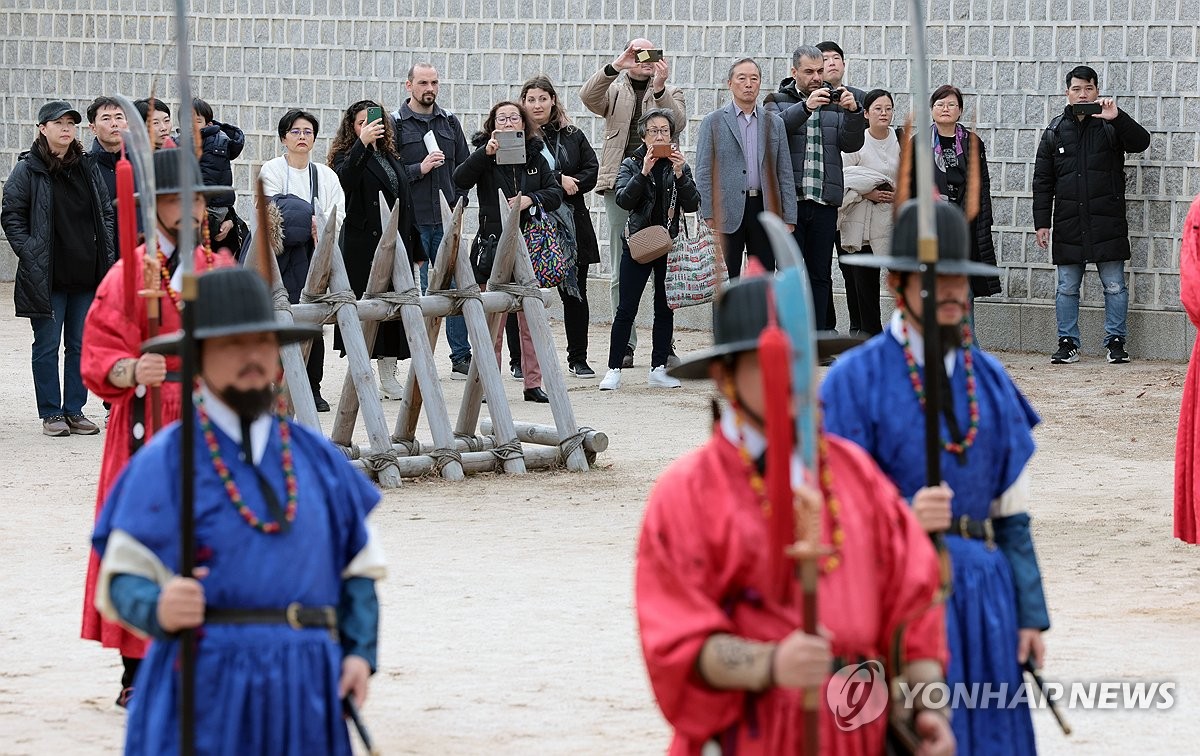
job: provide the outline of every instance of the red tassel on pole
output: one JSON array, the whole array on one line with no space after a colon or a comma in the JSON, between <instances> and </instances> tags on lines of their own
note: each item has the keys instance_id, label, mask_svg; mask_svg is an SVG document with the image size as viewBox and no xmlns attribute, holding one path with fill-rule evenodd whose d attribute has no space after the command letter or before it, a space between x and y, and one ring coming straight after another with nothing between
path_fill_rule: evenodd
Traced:
<instances>
[{"instance_id":1,"label":"red tassel on pole","mask_svg":"<svg viewBox=\"0 0 1200 756\"><path fill-rule=\"evenodd\" d=\"M791 406L790 341L776 319L773 290L768 289L768 325L760 335L758 349L763 383L765 412L766 460L765 477L767 498L770 505L770 529L769 560L771 577L779 597L789 596L794 587L794 563L785 551L796 541L791 466L795 430L791 411L787 409Z\"/></svg>"},{"instance_id":2,"label":"red tassel on pole","mask_svg":"<svg viewBox=\"0 0 1200 756\"><path fill-rule=\"evenodd\" d=\"M136 256L137 227L136 214L136 201L134 195L134 177L132 165L128 159L123 145L121 155L115 166L117 205L117 214L120 258L123 262L126 315L134 319L136 309L137 293L141 286L142 266Z\"/></svg>"}]
</instances>

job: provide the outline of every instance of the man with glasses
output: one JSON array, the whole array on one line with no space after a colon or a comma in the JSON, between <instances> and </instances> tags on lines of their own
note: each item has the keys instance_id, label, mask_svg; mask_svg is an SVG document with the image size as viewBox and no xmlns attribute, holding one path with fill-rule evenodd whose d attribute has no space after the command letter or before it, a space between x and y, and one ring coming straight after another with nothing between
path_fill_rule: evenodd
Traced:
<instances>
[{"instance_id":1,"label":"man with glasses","mask_svg":"<svg viewBox=\"0 0 1200 756\"><path fill-rule=\"evenodd\" d=\"M615 185L621 162L636 153L643 143L635 128L643 113L658 108L670 110L680 132L686 127L687 117L683 92L678 87L668 86L669 64L652 42L642 37L631 41L624 51L590 78L580 90L580 99L587 109L605 119L605 136L596 188L596 192L604 197L609 226L609 247L611 270L610 294L614 318L619 304L619 274L622 248L621 241L629 214L616 204ZM637 341L635 328L631 333L623 367L633 367L633 355ZM672 363L677 360L672 353Z\"/></svg>"}]
</instances>

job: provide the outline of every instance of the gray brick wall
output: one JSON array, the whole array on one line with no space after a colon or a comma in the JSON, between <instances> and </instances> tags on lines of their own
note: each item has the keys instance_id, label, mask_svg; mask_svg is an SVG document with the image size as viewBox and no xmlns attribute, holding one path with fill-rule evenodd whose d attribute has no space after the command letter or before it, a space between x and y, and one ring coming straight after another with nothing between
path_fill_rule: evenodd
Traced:
<instances>
[{"instance_id":1,"label":"gray brick wall","mask_svg":"<svg viewBox=\"0 0 1200 756\"><path fill-rule=\"evenodd\" d=\"M459 114L468 130L477 128L492 101L513 96L523 78L544 71L559 85L571 112L595 143L601 125L579 105L577 87L634 36L647 35L669 51L673 82L686 90L692 125L726 99L721 80L730 58L747 54L760 58L770 87L786 76L790 50L798 44L835 38L848 53L848 82L862 87L885 86L897 93L898 114L910 109L906 0L835 0L831 2L768 0L547 0L534 4L502 0L198 0L192 3L195 91L212 103L218 119L238 123L248 134L247 149L235 164L235 180L245 207L257 166L280 152L273 126L287 106L303 105L320 115L327 143L342 107L365 96L381 98L390 109L403 97L403 75L413 59L428 59L441 70L443 103ZM998 256L1007 271L1002 300L1018 306L1052 305L1055 274L1047 253L1034 246L1029 190L1034 152L1040 131L1064 103L1062 75L1071 66L1085 61L1101 72L1102 88L1154 134L1152 148L1128 161L1129 216L1132 236L1131 309L1156 312L1178 311L1178 234L1191 197L1200 192L1200 41L1197 37L1200 0L931 0L927 28L934 84L950 81L968 93L965 121L976 125L988 148L992 174ZM133 98L146 96L154 84L160 97L175 104L174 51L168 44L171 4L160 0L10 0L0 7L0 176L6 176L19 153L32 141L35 109L48 98L65 97L81 109L97 93L118 91ZM1084 304L1103 303L1097 280L1091 275L1084 287ZM597 228L605 235L602 203L593 201ZM928 110L920 107L917 122L927 124Z\"/></svg>"}]
</instances>

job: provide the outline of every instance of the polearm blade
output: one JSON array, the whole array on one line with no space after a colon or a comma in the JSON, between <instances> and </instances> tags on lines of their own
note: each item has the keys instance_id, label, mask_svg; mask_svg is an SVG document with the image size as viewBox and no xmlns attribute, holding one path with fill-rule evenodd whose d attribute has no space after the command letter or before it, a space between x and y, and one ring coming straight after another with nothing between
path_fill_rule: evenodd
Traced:
<instances>
[{"instance_id":1,"label":"polearm blade","mask_svg":"<svg viewBox=\"0 0 1200 756\"><path fill-rule=\"evenodd\" d=\"M194 455L195 427L193 393L196 371L195 314L197 287L193 263L195 243L194 231L191 223L194 195L193 188L199 177L193 174L194 163L193 130L186 126L180 130L179 153L180 198L184 221L180 225L177 252L182 273L182 367L181 450L180 575L191 578L195 565L194 524ZM195 632L188 630L180 634L180 753L184 756L193 756L195 741L195 667L196 661ZM175 26L180 100L186 113L193 114L190 81L190 53L187 19L187 0L175 0Z\"/></svg>"},{"instance_id":2,"label":"polearm blade","mask_svg":"<svg viewBox=\"0 0 1200 756\"><path fill-rule=\"evenodd\" d=\"M125 114L129 128L120 132L126 146L126 155L133 165L138 188L138 205L145 237L147 253L154 255L157 249L156 184L151 145L145 129L133 127L143 119L131 100L122 95L115 96Z\"/></svg>"}]
</instances>

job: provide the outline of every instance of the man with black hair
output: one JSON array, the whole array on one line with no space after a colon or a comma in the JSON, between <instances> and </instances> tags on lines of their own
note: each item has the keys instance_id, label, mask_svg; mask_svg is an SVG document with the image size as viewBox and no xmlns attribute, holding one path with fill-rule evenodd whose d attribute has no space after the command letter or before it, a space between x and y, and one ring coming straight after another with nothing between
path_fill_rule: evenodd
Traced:
<instances>
[{"instance_id":1,"label":"man with black hair","mask_svg":"<svg viewBox=\"0 0 1200 756\"><path fill-rule=\"evenodd\" d=\"M1123 263L1131 257L1126 213L1124 160L1126 152L1142 152L1150 146L1150 133L1118 106L1113 98L1100 98L1098 76L1093 68L1080 64L1065 75L1068 105L1044 130L1036 153L1032 191L1037 245L1044 250L1050 245L1053 226L1052 262L1058 267L1056 310L1058 348L1051 358L1053 365L1077 362L1081 340L1078 324L1079 292L1087 263L1095 263L1103 288L1105 303L1105 345L1108 363L1121 364L1130 360L1126 349L1128 294Z\"/></svg>"}]
</instances>

